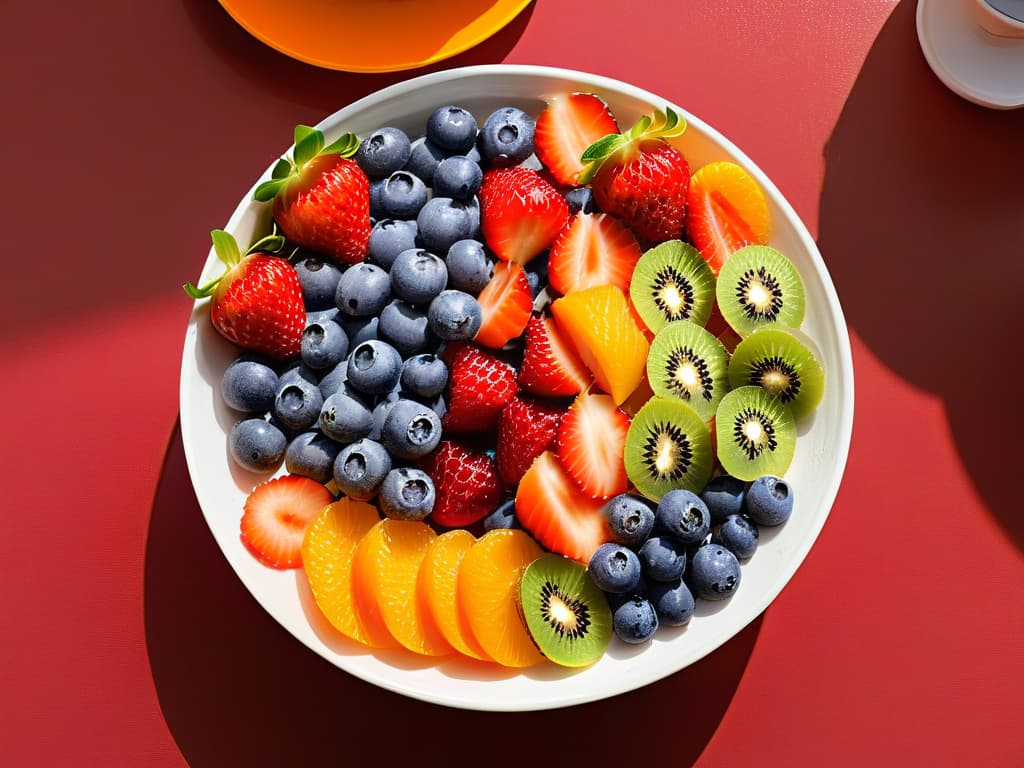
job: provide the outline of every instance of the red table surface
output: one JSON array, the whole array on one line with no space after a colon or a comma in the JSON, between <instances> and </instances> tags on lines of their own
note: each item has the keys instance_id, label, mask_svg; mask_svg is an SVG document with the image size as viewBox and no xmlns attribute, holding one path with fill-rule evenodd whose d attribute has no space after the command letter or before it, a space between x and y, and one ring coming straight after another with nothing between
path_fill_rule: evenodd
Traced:
<instances>
[{"instance_id":1,"label":"red table surface","mask_svg":"<svg viewBox=\"0 0 1024 768\"><path fill-rule=\"evenodd\" d=\"M0 537L0 763L12 766L252 766L338 764L420 764L427 755L452 763L606 765L892 765L1007 766L1024 764L1022 528L1015 315L1024 274L1024 112L998 113L969 105L943 88L926 67L914 33L914 1L654 0L627 13L620 2L539 0L508 28L478 48L432 68L498 62L562 65L630 81L683 105L731 137L775 180L818 239L850 322L856 370L856 423L843 487L816 546L780 597L747 629L702 662L635 693L565 711L504 715L448 710L386 693L343 673L308 651L268 617L234 577L206 529L188 479L176 422L180 349L190 305L178 286L199 273L212 227L223 226L241 194L285 144L295 122L310 122L409 73L367 76L321 71L288 59L251 39L211 0L152 3L99 0L84 5L4 3L3 104L5 255L0 331L4 537Z\"/></svg>"}]
</instances>

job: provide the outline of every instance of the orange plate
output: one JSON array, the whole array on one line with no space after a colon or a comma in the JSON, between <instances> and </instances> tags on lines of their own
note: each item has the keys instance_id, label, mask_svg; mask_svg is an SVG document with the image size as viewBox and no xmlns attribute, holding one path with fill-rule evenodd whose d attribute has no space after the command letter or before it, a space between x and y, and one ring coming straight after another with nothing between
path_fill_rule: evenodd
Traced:
<instances>
[{"instance_id":1,"label":"orange plate","mask_svg":"<svg viewBox=\"0 0 1024 768\"><path fill-rule=\"evenodd\" d=\"M253 36L284 54L305 62L330 69L354 72L385 72L415 68L454 56L492 36L515 18L531 0L351 0L218 0L228 13Z\"/></svg>"}]
</instances>

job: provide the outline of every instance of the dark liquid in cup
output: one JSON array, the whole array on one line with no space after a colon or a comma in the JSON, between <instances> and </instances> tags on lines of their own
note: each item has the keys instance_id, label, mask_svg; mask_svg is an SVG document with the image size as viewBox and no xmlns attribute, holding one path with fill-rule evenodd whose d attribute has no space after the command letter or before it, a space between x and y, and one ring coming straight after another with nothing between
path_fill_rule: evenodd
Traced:
<instances>
[{"instance_id":1,"label":"dark liquid in cup","mask_svg":"<svg viewBox=\"0 0 1024 768\"><path fill-rule=\"evenodd\" d=\"M1016 21L1024 23L1024 0L985 0L986 3L994 9Z\"/></svg>"}]
</instances>

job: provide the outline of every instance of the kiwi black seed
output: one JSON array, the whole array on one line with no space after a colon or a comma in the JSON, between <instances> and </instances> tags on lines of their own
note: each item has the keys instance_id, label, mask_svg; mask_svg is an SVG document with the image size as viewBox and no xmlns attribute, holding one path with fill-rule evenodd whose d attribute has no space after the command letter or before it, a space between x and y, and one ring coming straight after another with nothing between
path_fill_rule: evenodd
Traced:
<instances>
[{"instance_id":1,"label":"kiwi black seed","mask_svg":"<svg viewBox=\"0 0 1024 768\"><path fill-rule=\"evenodd\" d=\"M680 399L662 397L655 395L635 415L628 430L624 451L624 462L628 478L642 495L651 500L658 501L671 489L684 489L699 493L710 478L713 462L710 431L704 420L688 405Z\"/></svg>"},{"instance_id":2,"label":"kiwi black seed","mask_svg":"<svg viewBox=\"0 0 1024 768\"><path fill-rule=\"evenodd\" d=\"M720 402L715 421L718 457L720 463L728 474L740 480L751 481L764 475L783 476L792 461L796 440L795 422L789 407L760 387L745 386L730 391Z\"/></svg>"},{"instance_id":3,"label":"kiwi black seed","mask_svg":"<svg viewBox=\"0 0 1024 768\"><path fill-rule=\"evenodd\" d=\"M722 397L729 388L729 355L720 341L704 328L686 320L666 324L657 334L651 344L647 361L647 376L655 395L678 398L687 402L705 422L712 418Z\"/></svg>"},{"instance_id":4,"label":"kiwi black seed","mask_svg":"<svg viewBox=\"0 0 1024 768\"><path fill-rule=\"evenodd\" d=\"M582 564L554 554L545 554L534 561L524 570L520 583L519 607L528 630L538 648L548 659L563 666L576 667L586 666L596 661L603 655L611 637L612 620L607 600L601 591L593 582Z\"/></svg>"},{"instance_id":5,"label":"kiwi black seed","mask_svg":"<svg viewBox=\"0 0 1024 768\"><path fill-rule=\"evenodd\" d=\"M717 302L723 317L738 334L744 337L758 328L768 326L795 328L802 322L805 311L805 297L802 279L791 261L777 250L761 245L751 245L738 250L729 257L720 271L716 288Z\"/></svg>"},{"instance_id":6,"label":"kiwi black seed","mask_svg":"<svg viewBox=\"0 0 1024 768\"><path fill-rule=\"evenodd\" d=\"M809 347L791 332L774 328L765 328L756 331L738 344L729 365L729 380L733 388L750 385L759 387L776 396L791 409L794 418L798 421L812 413L820 403L824 390L825 373L822 366Z\"/></svg>"},{"instance_id":7,"label":"kiwi black seed","mask_svg":"<svg viewBox=\"0 0 1024 768\"><path fill-rule=\"evenodd\" d=\"M705 325L710 315L715 297L715 279L709 266L694 247L679 240L672 240L660 244L645 252L636 264L630 284L630 297L638 313L650 330L656 333L668 322L688 320L701 326Z\"/></svg>"}]
</instances>

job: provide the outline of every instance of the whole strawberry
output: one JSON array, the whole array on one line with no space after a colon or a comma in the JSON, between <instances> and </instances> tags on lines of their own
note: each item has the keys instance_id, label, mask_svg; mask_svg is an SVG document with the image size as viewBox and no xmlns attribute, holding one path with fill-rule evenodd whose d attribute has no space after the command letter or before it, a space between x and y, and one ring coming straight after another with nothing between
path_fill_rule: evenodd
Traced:
<instances>
[{"instance_id":1,"label":"whole strawberry","mask_svg":"<svg viewBox=\"0 0 1024 768\"><path fill-rule=\"evenodd\" d=\"M545 451L554 447L558 430L566 409L552 403L541 401L521 393L505 406L500 415L498 423L498 433L495 460L500 477L507 486L516 486L535 459Z\"/></svg>"},{"instance_id":2,"label":"whole strawberry","mask_svg":"<svg viewBox=\"0 0 1024 768\"><path fill-rule=\"evenodd\" d=\"M421 468L430 475L435 487L435 503L429 519L438 525L452 527L471 525L484 517L497 507L502 495L502 486L491 458L485 453L470 450L459 444L451 441L442 441L437 450L421 462Z\"/></svg>"},{"instance_id":3,"label":"whole strawberry","mask_svg":"<svg viewBox=\"0 0 1024 768\"><path fill-rule=\"evenodd\" d=\"M353 133L347 133L325 148L323 133L307 126L300 125L295 128L295 146L291 158L283 157L272 170L272 179L258 186L253 199L263 202L273 200L273 215L282 232L295 244L325 255L342 264L358 263L364 260L370 233L369 180L351 157L359 148L359 140Z\"/></svg>"},{"instance_id":4,"label":"whole strawberry","mask_svg":"<svg viewBox=\"0 0 1024 768\"><path fill-rule=\"evenodd\" d=\"M587 148L581 159L587 165L580 175L580 183L590 183L595 201L600 209L617 217L641 239L653 244L683 237L686 216L686 200L690 176L688 164L680 152L665 140L681 135L687 124L671 109L667 107L665 112L656 111L654 119L646 115L626 133L609 135L597 141Z\"/></svg>"},{"instance_id":5,"label":"whole strawberry","mask_svg":"<svg viewBox=\"0 0 1024 768\"><path fill-rule=\"evenodd\" d=\"M210 316L212 324L224 337L246 349L260 352L278 360L283 360L299 354L306 318L300 282L294 268L286 259L272 254L283 246L283 238L275 234L255 242L243 257L234 238L223 230L212 230L211 235L215 252L228 269L221 276L198 288L191 283L185 284L184 289L194 299L211 297Z\"/></svg>"}]
</instances>

